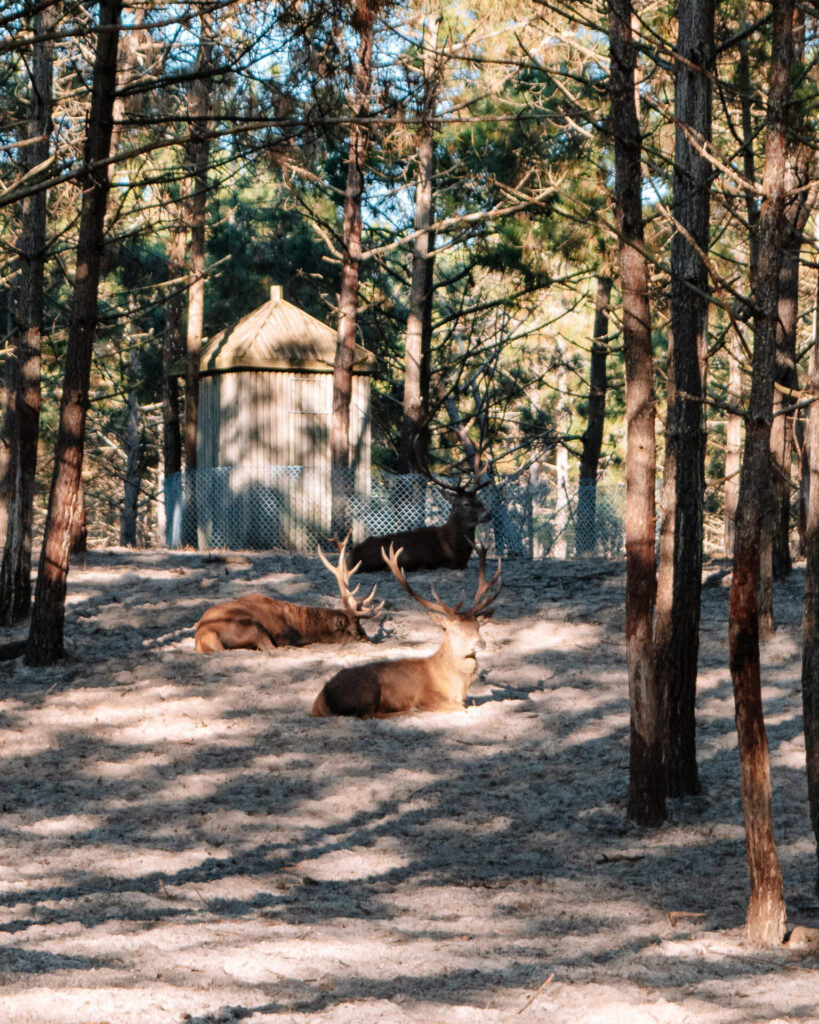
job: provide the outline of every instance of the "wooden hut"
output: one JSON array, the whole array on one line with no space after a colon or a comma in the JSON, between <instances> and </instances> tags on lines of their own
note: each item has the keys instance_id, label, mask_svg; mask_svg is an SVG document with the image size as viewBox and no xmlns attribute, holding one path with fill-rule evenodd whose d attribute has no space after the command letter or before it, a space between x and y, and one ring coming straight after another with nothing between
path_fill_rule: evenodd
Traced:
<instances>
[{"instance_id":1,"label":"wooden hut","mask_svg":"<svg viewBox=\"0 0 819 1024\"><path fill-rule=\"evenodd\" d=\"M197 516L200 545L263 548L277 546L301 549L311 548L330 527L331 501L330 470L330 430L336 331L283 298L280 286L273 286L269 301L208 341L202 352L198 423ZM370 487L371 434L370 429L370 370L375 358L362 347L356 346L350 421L350 459L355 494L366 498Z\"/></svg>"}]
</instances>

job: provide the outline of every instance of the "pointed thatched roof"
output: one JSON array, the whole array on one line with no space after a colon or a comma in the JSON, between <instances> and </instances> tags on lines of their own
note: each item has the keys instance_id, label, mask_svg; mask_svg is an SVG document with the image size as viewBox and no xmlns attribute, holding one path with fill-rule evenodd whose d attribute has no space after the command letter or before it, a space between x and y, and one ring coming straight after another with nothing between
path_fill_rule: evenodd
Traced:
<instances>
[{"instance_id":1,"label":"pointed thatched roof","mask_svg":"<svg viewBox=\"0 0 819 1024\"><path fill-rule=\"evenodd\" d=\"M237 369L332 371L337 343L336 331L301 309L284 300L280 286L272 286L270 300L244 317L231 329L224 330L207 341L201 356L200 372L204 374ZM356 345L353 372L367 373L374 361L374 356L361 346Z\"/></svg>"}]
</instances>

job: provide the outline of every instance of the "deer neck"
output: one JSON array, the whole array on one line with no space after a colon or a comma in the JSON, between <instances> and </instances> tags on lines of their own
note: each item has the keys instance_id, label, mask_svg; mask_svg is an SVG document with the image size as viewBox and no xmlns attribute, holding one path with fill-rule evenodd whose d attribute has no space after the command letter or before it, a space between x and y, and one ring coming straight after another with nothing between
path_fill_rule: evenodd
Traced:
<instances>
[{"instance_id":1,"label":"deer neck","mask_svg":"<svg viewBox=\"0 0 819 1024\"><path fill-rule=\"evenodd\" d=\"M464 694L473 680L477 672L477 661L474 652L467 655L459 655L454 651L449 634L445 631L440 648L428 659L433 667L443 675L451 678L456 676L463 685Z\"/></svg>"}]
</instances>

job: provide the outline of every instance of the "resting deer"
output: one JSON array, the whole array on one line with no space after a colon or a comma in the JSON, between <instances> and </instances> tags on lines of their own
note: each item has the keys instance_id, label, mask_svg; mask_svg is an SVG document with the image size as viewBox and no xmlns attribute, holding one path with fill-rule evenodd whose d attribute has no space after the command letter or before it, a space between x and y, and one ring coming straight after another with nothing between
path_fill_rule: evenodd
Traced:
<instances>
[{"instance_id":1,"label":"resting deer","mask_svg":"<svg viewBox=\"0 0 819 1024\"><path fill-rule=\"evenodd\" d=\"M334 537L338 553L338 564L333 567L319 547L318 553L322 562L337 580L344 610L304 606L258 594L254 594L214 605L205 612L195 626L195 647L197 651L207 653L229 649L252 649L270 653L280 646L300 646L315 642L332 643L345 643L351 640L368 640L361 621L379 614L385 602L372 606L376 587L362 601L356 598L360 584L350 591L350 579L357 568L348 566L345 554L349 535L342 544Z\"/></svg>"},{"instance_id":2,"label":"resting deer","mask_svg":"<svg viewBox=\"0 0 819 1024\"><path fill-rule=\"evenodd\" d=\"M441 568L464 569L474 548L476 526L490 519L490 512L479 499L475 490L458 487L454 489L455 493L448 519L443 525L423 527L381 536L372 536L353 546L350 553L350 563L359 563L362 572L384 571L387 567L381 553L388 548L397 547L401 567L406 571Z\"/></svg>"},{"instance_id":3,"label":"resting deer","mask_svg":"<svg viewBox=\"0 0 819 1024\"><path fill-rule=\"evenodd\" d=\"M495 575L488 583L485 578L486 549L479 548L479 581L472 607L462 612L463 597L455 606L444 605L433 588L434 602L422 597L409 584L399 562L400 553L391 546L389 556L382 548L382 557L390 570L407 593L430 612L434 620L445 632L439 650L427 657L380 661L343 669L328 680L314 702L311 713L315 717L346 715L364 718L385 717L415 711L463 711L466 694L477 673L476 651L482 646L479 629L479 616L489 617L501 587L501 563L499 559Z\"/></svg>"}]
</instances>

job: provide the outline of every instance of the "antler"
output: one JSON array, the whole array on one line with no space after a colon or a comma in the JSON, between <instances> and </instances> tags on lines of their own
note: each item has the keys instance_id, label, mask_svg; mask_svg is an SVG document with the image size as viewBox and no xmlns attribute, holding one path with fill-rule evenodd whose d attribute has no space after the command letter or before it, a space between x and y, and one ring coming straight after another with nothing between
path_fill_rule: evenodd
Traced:
<instances>
[{"instance_id":1,"label":"antler","mask_svg":"<svg viewBox=\"0 0 819 1024\"><path fill-rule=\"evenodd\" d=\"M370 606L377 588L377 583L363 600L357 600L356 595L361 586L360 581L352 591L348 585L351 578L361 565L360 561L353 567L347 566L346 547L350 539L350 530L343 541L339 542L337 534L333 534L331 540L335 545L339 555L337 567L332 565L318 545L317 550L320 559L324 565L336 579L339 587L343 605L348 614L356 618L367 618L372 617L380 613L384 606L384 600L374 607Z\"/></svg>"},{"instance_id":2,"label":"antler","mask_svg":"<svg viewBox=\"0 0 819 1024\"><path fill-rule=\"evenodd\" d=\"M478 547L479 569L478 585L472 607L462 612L463 597L454 605L447 605L439 597L434 587L431 588L435 601L430 601L419 594L409 585L404 571L397 562L403 548L395 550L392 542L388 554L382 546L381 551L382 557L394 576L411 597L430 611L444 614L449 617L453 617L459 613L474 618L487 613L501 591L501 559L499 558L494 576L487 582L485 576L487 549L482 545Z\"/></svg>"},{"instance_id":3,"label":"antler","mask_svg":"<svg viewBox=\"0 0 819 1024\"><path fill-rule=\"evenodd\" d=\"M446 604L439 598L433 586L431 589L436 601L431 601L418 594L408 583L404 570L398 565L398 559L404 547L396 551L393 542L390 543L389 555L382 545L381 552L383 559L395 577L408 594L424 607L431 611L443 614L449 617L454 617L459 611L463 602L463 596L454 607Z\"/></svg>"},{"instance_id":4,"label":"antler","mask_svg":"<svg viewBox=\"0 0 819 1024\"><path fill-rule=\"evenodd\" d=\"M429 467L427 457L416 443L416 463L422 474L426 477L443 491L455 494L475 493L491 482L490 470L492 461L482 459L476 451L474 454L473 483L464 485L459 474L458 483L454 486L432 472ZM485 477L483 483L478 482Z\"/></svg>"},{"instance_id":5,"label":"antler","mask_svg":"<svg viewBox=\"0 0 819 1024\"><path fill-rule=\"evenodd\" d=\"M498 558L496 572L490 581L485 581L485 570L487 551L483 544L477 547L479 563L479 571L478 586L472 606L468 614L476 618L481 615L487 613L492 605L499 595L502 587L501 572L502 560ZM497 589L492 589L497 582Z\"/></svg>"}]
</instances>

